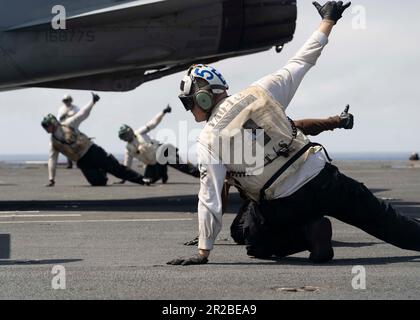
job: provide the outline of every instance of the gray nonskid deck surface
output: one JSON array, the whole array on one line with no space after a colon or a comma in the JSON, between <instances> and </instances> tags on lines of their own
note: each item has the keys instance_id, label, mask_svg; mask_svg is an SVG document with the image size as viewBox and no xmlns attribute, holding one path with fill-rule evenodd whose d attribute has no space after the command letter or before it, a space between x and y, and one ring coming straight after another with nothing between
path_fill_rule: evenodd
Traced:
<instances>
[{"instance_id":1,"label":"gray nonskid deck surface","mask_svg":"<svg viewBox=\"0 0 420 320\"><path fill-rule=\"evenodd\" d=\"M167 261L180 256L186 256L196 253L196 247L186 247L181 244L197 234L196 204L199 186L196 180L170 169L169 184L146 187L129 184L93 188L88 186L78 170L59 169L56 188L45 188L47 173L45 166L12 166L0 163L0 234L11 234L11 258L0 262L0 299L420 299L420 253L401 250L378 240L355 228L333 219L335 254L334 262L322 266L312 265L307 261L308 252L277 261L252 259L247 256L244 247L235 245L229 234L229 226L235 215L225 214L223 228L207 265L186 267L165 265ZM405 214L420 218L420 166L404 162L338 162L338 166L344 173L365 183L376 195L394 203ZM66 290L52 290L52 267L62 265L66 272ZM352 286L352 267L361 265L366 269L366 290L355 290ZM316 287L315 291L290 292L280 289L305 287ZM229 212L234 213L239 204L238 195L233 195ZM111 183L118 180L111 178Z\"/></svg>"}]
</instances>

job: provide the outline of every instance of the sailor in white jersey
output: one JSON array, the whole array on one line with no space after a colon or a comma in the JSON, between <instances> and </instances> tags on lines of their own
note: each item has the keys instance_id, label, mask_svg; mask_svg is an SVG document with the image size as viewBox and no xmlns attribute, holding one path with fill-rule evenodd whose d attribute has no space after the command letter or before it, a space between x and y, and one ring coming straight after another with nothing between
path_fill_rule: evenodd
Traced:
<instances>
[{"instance_id":1,"label":"sailor in white jersey","mask_svg":"<svg viewBox=\"0 0 420 320\"><path fill-rule=\"evenodd\" d=\"M124 141L127 142L126 147L124 164L131 169L132 163L134 158L147 165L147 166L143 177L152 183L154 183L162 178L162 183L166 183L168 179L167 170L168 165L184 173L192 176L198 178L200 174L197 167L189 163L182 163L182 162L178 154L178 150L175 146L168 144L163 145L159 141L152 139L149 135L150 131L157 127L161 122L166 113L171 113L171 107L168 105L164 110L160 112L144 126L134 131L129 125L121 125L119 132L119 138ZM165 159L169 158L170 161L165 163L161 163L158 158L159 152L166 153L170 152L174 157L165 157ZM120 183L125 183L123 179Z\"/></svg>"},{"instance_id":2,"label":"sailor in white jersey","mask_svg":"<svg viewBox=\"0 0 420 320\"><path fill-rule=\"evenodd\" d=\"M182 80L180 99L187 111L191 111L197 122L207 122L198 139L197 157L201 174L198 209L199 238L198 252L195 256L171 260L168 264L177 265L206 264L222 225L222 193L225 177L229 176L229 183L236 186L252 203L254 221L249 225L259 229L257 233L260 237L249 237L248 255L260 256L252 250L266 240L260 235L269 234L295 233L306 237L309 244L310 260L316 263L323 263L331 260L334 254L331 244L331 225L324 215L331 216L357 227L382 240L404 249L420 251L420 222L402 215L390 205L378 199L362 184L340 173L336 167L330 164L322 146L314 144L301 132L294 127L285 113L298 87L306 74L316 63L334 26L351 3L345 4L341 1L329 1L324 5L314 2L316 8L323 19L318 29L291 60L281 69L257 81L247 88L231 96L227 95L228 85L220 72L210 66L202 65L192 66ZM233 139L242 129L263 130L262 139L264 159L262 168L253 168L246 162L228 161L217 141ZM249 143L259 144L249 136Z\"/></svg>"}]
</instances>

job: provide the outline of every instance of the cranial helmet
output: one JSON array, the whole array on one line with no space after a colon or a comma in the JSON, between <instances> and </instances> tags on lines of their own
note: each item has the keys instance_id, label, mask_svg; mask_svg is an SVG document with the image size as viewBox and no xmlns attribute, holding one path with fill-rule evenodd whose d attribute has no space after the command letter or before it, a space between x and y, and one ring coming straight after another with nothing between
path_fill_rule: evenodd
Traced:
<instances>
[{"instance_id":1,"label":"cranial helmet","mask_svg":"<svg viewBox=\"0 0 420 320\"><path fill-rule=\"evenodd\" d=\"M64 96L62 101L65 102L71 102L69 103L73 102L73 98L69 95L68 94Z\"/></svg>"},{"instance_id":2,"label":"cranial helmet","mask_svg":"<svg viewBox=\"0 0 420 320\"><path fill-rule=\"evenodd\" d=\"M48 114L48 115L44 117L41 123L42 127L46 129L47 128L51 125L55 125L58 124L58 121L56 117L52 114Z\"/></svg>"},{"instance_id":3,"label":"cranial helmet","mask_svg":"<svg viewBox=\"0 0 420 320\"><path fill-rule=\"evenodd\" d=\"M124 124L124 125L121 126L118 133L120 139L126 141L127 141L130 136L134 135L134 133L133 129L129 126Z\"/></svg>"},{"instance_id":4,"label":"cranial helmet","mask_svg":"<svg viewBox=\"0 0 420 320\"><path fill-rule=\"evenodd\" d=\"M214 105L214 94L219 94L229 89L227 83L221 74L213 67L201 64L190 66L180 85L181 93L179 97L186 110L191 110L195 103L202 109L205 111L209 111ZM203 79L208 84L203 87L199 87L197 83L197 79ZM194 83L197 89L193 92Z\"/></svg>"}]
</instances>

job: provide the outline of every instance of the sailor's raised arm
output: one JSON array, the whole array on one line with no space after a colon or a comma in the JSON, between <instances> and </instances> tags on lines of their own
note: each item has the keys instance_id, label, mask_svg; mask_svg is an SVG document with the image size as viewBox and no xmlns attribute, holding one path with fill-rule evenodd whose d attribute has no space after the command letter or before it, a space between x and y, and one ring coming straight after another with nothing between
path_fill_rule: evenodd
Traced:
<instances>
[{"instance_id":1,"label":"sailor's raised arm","mask_svg":"<svg viewBox=\"0 0 420 320\"><path fill-rule=\"evenodd\" d=\"M261 87L265 89L286 109L293 98L296 91L307 73L316 63L323 49L328 44L328 38L337 20L341 18L341 14L350 6L350 3L344 5L333 1L329 1L323 7L317 3L313 3L320 13L323 20L318 28L289 62L281 69L257 81L253 84Z\"/></svg>"},{"instance_id":2,"label":"sailor's raised arm","mask_svg":"<svg viewBox=\"0 0 420 320\"><path fill-rule=\"evenodd\" d=\"M97 94L93 93L92 94L92 99L86 106L81 109L73 116L67 119L62 123L64 124L73 127L78 127L82 122L88 118L91 112L93 107L100 99L100 98Z\"/></svg>"},{"instance_id":3,"label":"sailor's raised arm","mask_svg":"<svg viewBox=\"0 0 420 320\"><path fill-rule=\"evenodd\" d=\"M136 131L137 134L145 134L149 132L158 126L161 122L166 113L170 113L171 111L171 107L168 105L164 110L160 112L151 120L150 120L147 124Z\"/></svg>"}]
</instances>

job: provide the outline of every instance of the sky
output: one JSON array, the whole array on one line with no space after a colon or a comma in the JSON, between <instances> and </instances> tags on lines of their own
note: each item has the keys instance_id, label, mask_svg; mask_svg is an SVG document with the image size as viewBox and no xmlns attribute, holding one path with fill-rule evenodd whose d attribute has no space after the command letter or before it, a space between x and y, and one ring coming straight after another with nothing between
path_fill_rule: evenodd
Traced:
<instances>
[{"instance_id":1,"label":"sky","mask_svg":"<svg viewBox=\"0 0 420 320\"><path fill-rule=\"evenodd\" d=\"M288 109L287 114L294 119L326 117L339 114L347 103L351 105L350 111L355 115L355 128L351 131L338 130L332 133L325 133L311 140L324 144L329 152L420 152L420 141L418 131L420 116L420 91L418 78L420 74L420 21L417 16L420 11L420 1L397 2L389 0L355 1L334 29L317 65L308 73ZM117 133L121 124L127 124L135 128L142 126L169 103L173 110L150 135L161 138L166 129L176 133L185 129L190 133L189 146L194 144L195 137L204 125L195 123L191 114L185 112L177 97L183 73L178 73L168 77L143 84L134 91L123 93L99 93L102 99L95 107L90 117L79 127L82 131L95 138L95 142L111 153L124 153L124 143L118 139ZM0 93L0 155L15 154L45 154L47 158L49 137L39 125L44 114L57 112L64 94L71 94L76 105L82 106L89 102L91 96L89 91L46 89L27 89ZM293 41L287 44L281 54L277 54L274 49L266 52L226 60L213 64L223 75L230 85L230 93L236 92L263 76L281 68L294 54L319 25L320 17L309 0L299 0L297 27ZM366 14L366 28L357 29L360 15L349 10L362 6ZM187 146L181 136L167 140L172 143Z\"/></svg>"}]
</instances>

